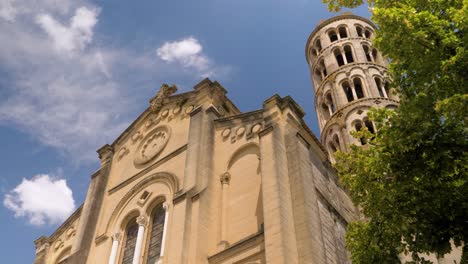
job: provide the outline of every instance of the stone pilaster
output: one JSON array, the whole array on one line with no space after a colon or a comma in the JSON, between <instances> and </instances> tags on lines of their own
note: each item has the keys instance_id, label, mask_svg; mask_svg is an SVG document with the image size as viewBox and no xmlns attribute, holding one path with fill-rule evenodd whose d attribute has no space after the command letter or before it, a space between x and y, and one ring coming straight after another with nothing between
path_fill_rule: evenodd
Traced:
<instances>
[{"instance_id":1,"label":"stone pilaster","mask_svg":"<svg viewBox=\"0 0 468 264\"><path fill-rule=\"evenodd\" d=\"M262 191L264 222L265 248L266 262L270 264L292 264L299 263L297 249L295 234L293 212L292 206L287 165L286 148L284 138L280 126L276 124L277 125L268 127L259 133L260 141L262 181Z\"/></svg>"},{"instance_id":2,"label":"stone pilaster","mask_svg":"<svg viewBox=\"0 0 468 264\"><path fill-rule=\"evenodd\" d=\"M76 239L72 247L72 254L69 259L69 263L83 264L87 258L94 239L95 231L100 210L102 204L109 175L111 163L114 152L112 146L106 144L97 151L101 162L101 167L99 171L92 175L86 198L83 207L77 231Z\"/></svg>"}]
</instances>

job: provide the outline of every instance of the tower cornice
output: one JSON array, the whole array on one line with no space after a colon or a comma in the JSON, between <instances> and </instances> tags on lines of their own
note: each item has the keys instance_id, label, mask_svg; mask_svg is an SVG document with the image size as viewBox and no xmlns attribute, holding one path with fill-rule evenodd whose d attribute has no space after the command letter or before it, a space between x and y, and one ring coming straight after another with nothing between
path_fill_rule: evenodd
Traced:
<instances>
[{"instance_id":1,"label":"tower cornice","mask_svg":"<svg viewBox=\"0 0 468 264\"><path fill-rule=\"evenodd\" d=\"M374 23L370 20L360 16L358 16L348 12L346 12L342 14L337 16L332 17L320 22L319 23L309 36L306 43L305 48L306 61L309 62L310 60L308 52L308 48L310 43L314 37L317 32L327 25L336 21L347 19L353 19L360 20L368 24L373 27L374 31L377 28Z\"/></svg>"}]
</instances>

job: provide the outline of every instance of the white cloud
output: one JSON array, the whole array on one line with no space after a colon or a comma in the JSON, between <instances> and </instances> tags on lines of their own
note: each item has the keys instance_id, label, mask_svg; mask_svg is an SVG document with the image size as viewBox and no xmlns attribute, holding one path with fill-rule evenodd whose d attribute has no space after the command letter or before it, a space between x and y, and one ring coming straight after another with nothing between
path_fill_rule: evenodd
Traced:
<instances>
[{"instance_id":1,"label":"white cloud","mask_svg":"<svg viewBox=\"0 0 468 264\"><path fill-rule=\"evenodd\" d=\"M63 221L72 213L75 208L75 202L73 198L72 191L67 185L66 180L62 179L55 179L48 175L44 174L35 176L30 180L23 178L21 183L5 195L3 202L4 206L15 212L15 217L26 217L29 223L38 226L46 224L55 224Z\"/></svg>"},{"instance_id":2,"label":"white cloud","mask_svg":"<svg viewBox=\"0 0 468 264\"><path fill-rule=\"evenodd\" d=\"M198 40L192 37L188 37L178 41L166 42L156 51L159 58L167 62L173 62L180 63L183 67L188 68L193 68L201 72L205 75L212 73L212 68L211 70L212 63L210 59L202 53L202 47Z\"/></svg>"},{"instance_id":3,"label":"white cloud","mask_svg":"<svg viewBox=\"0 0 468 264\"><path fill-rule=\"evenodd\" d=\"M170 79L186 80L190 77L190 82L204 74L213 73L216 66L216 77L226 73L226 67L216 65L207 57L202 53L202 46L195 38L187 38L178 45L174 42L165 48L161 47L160 51L164 58L158 59L154 55L154 46L142 48L138 50L111 47L94 31L99 19L99 8L83 0L36 0L31 3L39 11L35 11L26 5L31 0L13 0L13 5L19 10L13 23L0 20L0 73L6 73L0 80L0 124L12 126L27 133L44 145L51 146L75 163L97 161L95 150L104 144L112 142L131 122L151 95L156 92L160 84ZM168 66L165 62L177 62Z\"/></svg>"},{"instance_id":4,"label":"white cloud","mask_svg":"<svg viewBox=\"0 0 468 264\"><path fill-rule=\"evenodd\" d=\"M16 17L22 15L27 15L35 13L39 10L46 10L50 12L57 12L61 14L65 14L71 8L76 5L80 5L87 0L33 0L35 1L27 0L0 0L0 18L5 20L11 22L15 21Z\"/></svg>"},{"instance_id":5,"label":"white cloud","mask_svg":"<svg viewBox=\"0 0 468 264\"><path fill-rule=\"evenodd\" d=\"M97 22L97 17L100 12L96 9L90 9L86 7L81 7L76 10L74 15L71 19L71 23L68 27L63 25L48 14L41 14L37 16L36 21L51 38L53 41L56 49L66 51L83 50L87 44L91 43L93 35L93 29Z\"/></svg>"}]
</instances>

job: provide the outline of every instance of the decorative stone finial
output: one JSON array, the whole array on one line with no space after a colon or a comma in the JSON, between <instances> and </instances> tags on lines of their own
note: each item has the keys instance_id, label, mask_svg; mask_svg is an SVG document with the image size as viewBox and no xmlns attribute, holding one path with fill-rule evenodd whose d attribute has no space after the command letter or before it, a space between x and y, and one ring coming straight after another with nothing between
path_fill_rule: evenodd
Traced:
<instances>
[{"instance_id":1,"label":"decorative stone finial","mask_svg":"<svg viewBox=\"0 0 468 264\"><path fill-rule=\"evenodd\" d=\"M163 84L156 95L152 98L150 100L150 107L151 111L156 112L157 112L161 109L163 100L167 98L177 91L177 89L176 85L172 85L170 86L167 84Z\"/></svg>"}]
</instances>

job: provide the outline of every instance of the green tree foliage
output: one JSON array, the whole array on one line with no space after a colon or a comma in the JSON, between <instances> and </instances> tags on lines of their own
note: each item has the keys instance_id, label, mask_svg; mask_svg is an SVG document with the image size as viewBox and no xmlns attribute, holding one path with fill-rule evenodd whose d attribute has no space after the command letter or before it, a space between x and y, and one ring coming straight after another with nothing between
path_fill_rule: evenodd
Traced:
<instances>
[{"instance_id":1,"label":"green tree foliage","mask_svg":"<svg viewBox=\"0 0 468 264\"><path fill-rule=\"evenodd\" d=\"M466 28L468 24L468 0L322 0L333 11L339 11L341 7L353 8L367 2L372 12L372 19L378 27L373 44L390 59L389 75L400 98L400 107L396 110L374 109L369 112L369 116L376 124L378 131L374 136L366 130L354 133L357 138L366 137L368 144L364 147L352 146L350 152L337 154L337 167L342 182L349 190L353 200L359 205L367 220L351 223L348 228L347 243L354 263L400 263L398 255L405 254L413 258L412 263L430 263L425 254L431 252L441 256L451 251L451 241L458 246L464 245L462 263L468 263L468 158L468 95L467 91L468 61Z\"/></svg>"}]
</instances>

